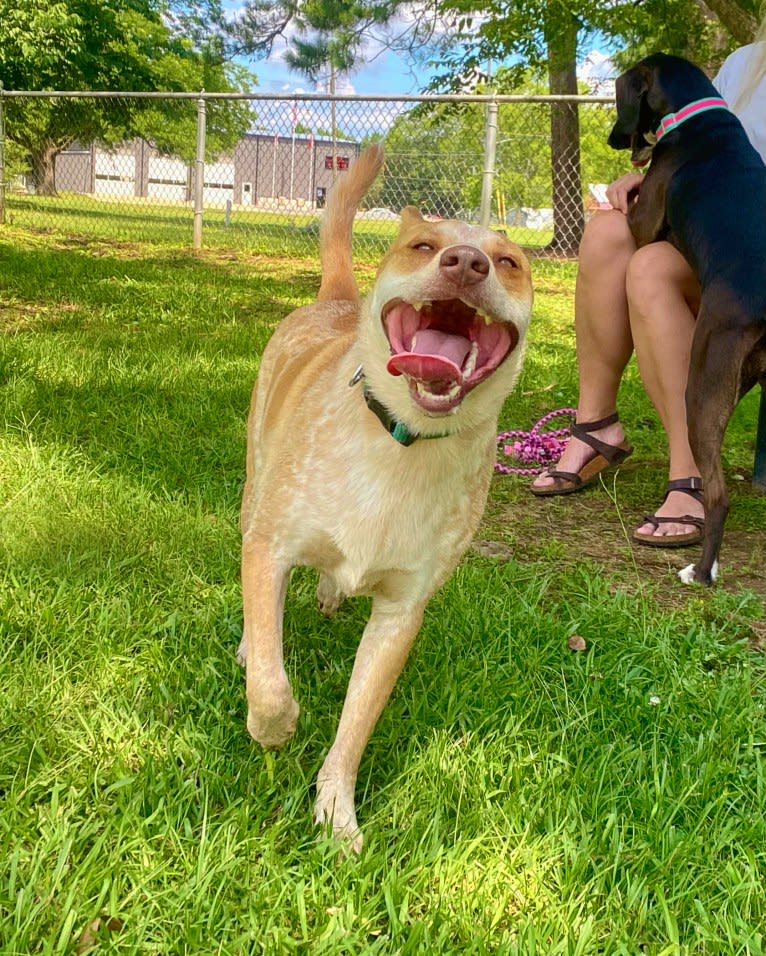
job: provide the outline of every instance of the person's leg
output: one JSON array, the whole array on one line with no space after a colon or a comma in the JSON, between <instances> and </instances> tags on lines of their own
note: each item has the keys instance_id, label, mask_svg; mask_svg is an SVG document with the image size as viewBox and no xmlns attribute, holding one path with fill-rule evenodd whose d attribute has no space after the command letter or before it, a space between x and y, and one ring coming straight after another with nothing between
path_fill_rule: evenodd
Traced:
<instances>
[{"instance_id":1,"label":"person's leg","mask_svg":"<svg viewBox=\"0 0 766 956\"><path fill-rule=\"evenodd\" d=\"M629 265L626 282L630 321L638 366L645 388L657 411L666 433L669 453L669 480L700 476L689 445L686 420L685 393L691 344L699 302L699 285L684 257L670 243L660 242L648 245L637 251ZM683 492L672 491L656 512L657 517L704 516L703 504ZM694 526L681 523L661 523L653 532L654 536L675 536L693 532ZM636 532L645 535L652 534L652 524L640 525Z\"/></svg>"},{"instance_id":2,"label":"person's leg","mask_svg":"<svg viewBox=\"0 0 766 956\"><path fill-rule=\"evenodd\" d=\"M575 300L576 351L579 379L579 393L576 421L580 423L599 421L615 411L618 388L625 367L632 353L632 343L625 283L629 262L636 248L624 214L615 210L596 214L586 225L579 253ZM568 442L560 460L554 467L559 470L576 474L595 454L593 448L573 436ZM617 422L590 434L608 444L617 445L624 440L622 425ZM555 484L555 480L543 473L532 482L533 488L546 488Z\"/></svg>"}]
</instances>

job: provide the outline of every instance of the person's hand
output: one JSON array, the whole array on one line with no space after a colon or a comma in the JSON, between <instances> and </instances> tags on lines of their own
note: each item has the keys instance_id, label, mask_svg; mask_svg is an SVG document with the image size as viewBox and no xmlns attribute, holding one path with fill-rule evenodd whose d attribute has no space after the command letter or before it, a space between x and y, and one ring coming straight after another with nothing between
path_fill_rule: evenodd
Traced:
<instances>
[{"instance_id":1,"label":"person's hand","mask_svg":"<svg viewBox=\"0 0 766 956\"><path fill-rule=\"evenodd\" d=\"M607 199L613 208L627 214L631 204L637 200L638 191L643 180L643 174L636 172L628 172L608 186L606 192Z\"/></svg>"}]
</instances>

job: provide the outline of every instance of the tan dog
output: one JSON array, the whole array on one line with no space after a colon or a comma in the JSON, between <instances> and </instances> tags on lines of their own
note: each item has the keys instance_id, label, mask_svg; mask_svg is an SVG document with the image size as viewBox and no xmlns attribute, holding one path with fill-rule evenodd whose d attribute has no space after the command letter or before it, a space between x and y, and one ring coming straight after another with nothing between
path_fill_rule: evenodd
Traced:
<instances>
[{"instance_id":1,"label":"tan dog","mask_svg":"<svg viewBox=\"0 0 766 956\"><path fill-rule=\"evenodd\" d=\"M351 233L356 208L383 165L382 148L367 148L330 191L321 231L322 278L317 303L297 309L282 322L264 350L248 423L247 479L241 515L244 634L239 654L246 664L249 733L265 747L280 746L293 734L299 711L283 665L282 617L289 572L293 566L312 566L320 571L317 595L322 611L331 615L346 595L371 595L372 611L359 646L335 740L318 775L315 817L358 851L363 843L355 815L354 786L362 753L400 673L420 628L426 603L454 569L475 532L484 509L495 458L498 414L520 370L532 299L529 263L519 248L498 233L456 221L427 222L412 206L403 209L400 233L384 257L371 292L361 305L351 260Z\"/></svg>"}]
</instances>

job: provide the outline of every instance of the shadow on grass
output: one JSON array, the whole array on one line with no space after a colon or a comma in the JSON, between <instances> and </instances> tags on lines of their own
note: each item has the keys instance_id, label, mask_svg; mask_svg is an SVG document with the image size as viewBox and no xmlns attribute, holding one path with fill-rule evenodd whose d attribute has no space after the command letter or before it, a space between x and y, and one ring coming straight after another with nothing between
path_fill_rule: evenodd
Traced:
<instances>
[{"instance_id":1,"label":"shadow on grass","mask_svg":"<svg viewBox=\"0 0 766 956\"><path fill-rule=\"evenodd\" d=\"M99 467L151 484L160 496L189 493L212 507L224 496L231 505L243 478L246 417L261 352L277 323L292 309L312 297L319 275L263 271L254 263L163 253L135 259L110 255L93 259L88 250L19 248L0 246L0 288L5 287L5 306L0 309L0 382L6 425L23 431L28 442L78 448Z\"/></svg>"}]
</instances>

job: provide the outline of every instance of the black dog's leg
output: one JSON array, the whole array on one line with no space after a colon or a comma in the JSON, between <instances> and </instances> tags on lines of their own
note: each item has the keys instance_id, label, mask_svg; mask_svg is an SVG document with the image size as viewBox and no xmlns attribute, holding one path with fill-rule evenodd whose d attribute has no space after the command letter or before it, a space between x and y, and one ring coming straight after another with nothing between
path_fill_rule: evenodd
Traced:
<instances>
[{"instance_id":1,"label":"black dog's leg","mask_svg":"<svg viewBox=\"0 0 766 956\"><path fill-rule=\"evenodd\" d=\"M754 337L741 321L710 315L710 306L703 304L697 322L690 360L690 367L686 393L686 406L690 445L703 479L705 506L705 531L701 558L696 565L681 572L682 580L710 584L715 579L725 520L730 507L721 460L721 450L726 428L732 413L741 395L743 365L754 344Z\"/></svg>"},{"instance_id":2,"label":"black dog's leg","mask_svg":"<svg viewBox=\"0 0 766 956\"><path fill-rule=\"evenodd\" d=\"M665 196L667 181L672 171L661 164L653 164L640 187L638 199L630 208L628 214L629 226L638 248L662 238L667 229Z\"/></svg>"}]
</instances>

